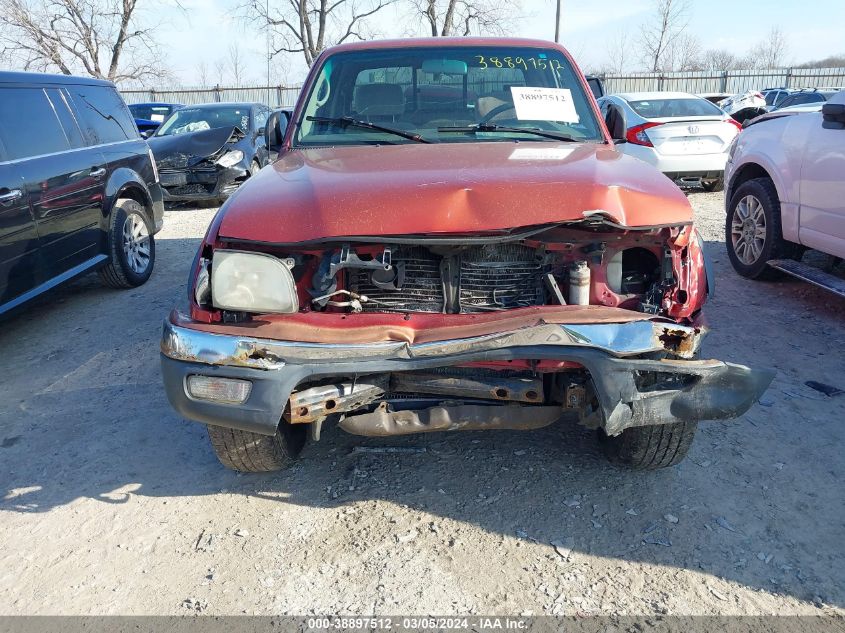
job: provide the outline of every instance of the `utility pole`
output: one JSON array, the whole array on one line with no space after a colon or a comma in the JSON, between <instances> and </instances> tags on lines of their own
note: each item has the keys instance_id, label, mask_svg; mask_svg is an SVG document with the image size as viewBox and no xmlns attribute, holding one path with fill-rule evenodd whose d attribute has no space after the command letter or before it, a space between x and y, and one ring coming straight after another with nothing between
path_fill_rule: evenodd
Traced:
<instances>
[{"instance_id":1,"label":"utility pole","mask_svg":"<svg viewBox=\"0 0 845 633\"><path fill-rule=\"evenodd\" d=\"M559 43L560 29L561 6L562 0L556 0L556 9L555 32L555 37L554 39L555 43Z\"/></svg>"},{"instance_id":2,"label":"utility pole","mask_svg":"<svg viewBox=\"0 0 845 633\"><path fill-rule=\"evenodd\" d=\"M267 26L266 37L267 71L267 84L268 96L267 105L272 107L271 72L271 28L269 12L270 8L270 1L266 0L266 12Z\"/></svg>"}]
</instances>

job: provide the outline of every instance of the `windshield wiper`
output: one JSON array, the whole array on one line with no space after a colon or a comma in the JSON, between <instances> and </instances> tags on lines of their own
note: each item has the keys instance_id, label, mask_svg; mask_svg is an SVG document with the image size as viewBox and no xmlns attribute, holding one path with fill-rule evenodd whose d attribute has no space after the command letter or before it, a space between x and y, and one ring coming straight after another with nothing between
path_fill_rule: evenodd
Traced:
<instances>
[{"instance_id":1,"label":"windshield wiper","mask_svg":"<svg viewBox=\"0 0 845 633\"><path fill-rule=\"evenodd\" d=\"M375 130L395 135L413 141L423 143L431 143L433 142L417 134L365 121L355 119L347 116L337 117L307 116L305 120L321 123L331 124L340 126L344 128L349 127L356 127Z\"/></svg>"},{"instance_id":2,"label":"windshield wiper","mask_svg":"<svg viewBox=\"0 0 845 633\"><path fill-rule=\"evenodd\" d=\"M505 126L494 124L474 124L474 125L451 127L438 127L437 132L494 132L499 131L503 132L532 134L561 141L570 142L581 142L580 140L566 134L543 130L538 128L528 128Z\"/></svg>"}]
</instances>

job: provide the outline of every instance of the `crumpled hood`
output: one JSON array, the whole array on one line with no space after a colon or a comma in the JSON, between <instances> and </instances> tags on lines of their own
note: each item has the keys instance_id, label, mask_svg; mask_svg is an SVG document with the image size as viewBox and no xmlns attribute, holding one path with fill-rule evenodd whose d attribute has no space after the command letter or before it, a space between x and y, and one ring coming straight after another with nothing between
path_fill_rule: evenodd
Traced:
<instances>
[{"instance_id":1,"label":"crumpled hood","mask_svg":"<svg viewBox=\"0 0 845 633\"><path fill-rule=\"evenodd\" d=\"M232 126L159 137L154 136L148 139L148 143L153 152L158 168L183 168L193 166L220 151L227 143L236 141L239 134L243 134L236 126Z\"/></svg>"},{"instance_id":2,"label":"crumpled hood","mask_svg":"<svg viewBox=\"0 0 845 633\"><path fill-rule=\"evenodd\" d=\"M602 211L617 223L632 227L692 222L691 208L684 194L668 179L653 168L604 144L476 142L472 143L414 144L298 149L286 152L273 166L252 178L226 205L219 230L219 237L261 242L290 243L345 236L486 232L525 226L584 219L585 213Z\"/></svg>"}]
</instances>

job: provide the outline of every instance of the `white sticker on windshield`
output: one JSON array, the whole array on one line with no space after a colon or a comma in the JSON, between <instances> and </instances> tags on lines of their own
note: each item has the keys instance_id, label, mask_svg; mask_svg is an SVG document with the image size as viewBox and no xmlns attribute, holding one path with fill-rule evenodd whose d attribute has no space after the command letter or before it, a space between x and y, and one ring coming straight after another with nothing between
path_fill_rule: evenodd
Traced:
<instances>
[{"instance_id":1,"label":"white sticker on windshield","mask_svg":"<svg viewBox=\"0 0 845 633\"><path fill-rule=\"evenodd\" d=\"M570 90L566 89L535 87L510 87L515 107L517 118L521 120L548 121L557 121L571 123L578 123L580 118L575 108Z\"/></svg>"},{"instance_id":2,"label":"white sticker on windshield","mask_svg":"<svg viewBox=\"0 0 845 633\"><path fill-rule=\"evenodd\" d=\"M150 120L156 122L163 122L165 117L163 114L151 114L150 116Z\"/></svg>"}]
</instances>

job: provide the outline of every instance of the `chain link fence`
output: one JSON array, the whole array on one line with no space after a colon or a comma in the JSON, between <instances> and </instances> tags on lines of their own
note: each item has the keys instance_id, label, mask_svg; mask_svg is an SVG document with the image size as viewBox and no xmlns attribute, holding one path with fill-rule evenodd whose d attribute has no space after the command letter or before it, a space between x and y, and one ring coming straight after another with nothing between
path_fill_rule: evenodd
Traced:
<instances>
[{"instance_id":1,"label":"chain link fence","mask_svg":"<svg viewBox=\"0 0 845 633\"><path fill-rule=\"evenodd\" d=\"M753 89L758 90L771 87L800 88L831 87L845 87L845 68L780 68L767 70L696 71L649 73L598 74L603 79L607 93L657 91L675 91L695 93L706 93L717 92L734 94ZM223 87L218 85L213 87L184 88L180 87L121 90L122 94L127 103L159 102L179 103L187 105L212 102L260 102L276 107L292 107L297 99L301 86L279 86Z\"/></svg>"},{"instance_id":2,"label":"chain link fence","mask_svg":"<svg viewBox=\"0 0 845 633\"><path fill-rule=\"evenodd\" d=\"M607 93L641 92L650 91L674 91L694 93L710 93L717 92L733 94L776 87L793 88L845 87L845 68L780 68L764 70L697 71L654 73L601 74Z\"/></svg>"},{"instance_id":3,"label":"chain link fence","mask_svg":"<svg viewBox=\"0 0 845 633\"><path fill-rule=\"evenodd\" d=\"M213 87L183 88L177 87L169 88L129 89L120 91L127 104L155 102L170 103L179 103L185 105L216 102L255 102L264 103L274 107L292 107L297 99L301 86L222 87L218 85Z\"/></svg>"}]
</instances>

